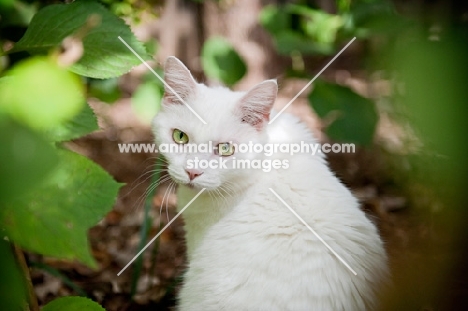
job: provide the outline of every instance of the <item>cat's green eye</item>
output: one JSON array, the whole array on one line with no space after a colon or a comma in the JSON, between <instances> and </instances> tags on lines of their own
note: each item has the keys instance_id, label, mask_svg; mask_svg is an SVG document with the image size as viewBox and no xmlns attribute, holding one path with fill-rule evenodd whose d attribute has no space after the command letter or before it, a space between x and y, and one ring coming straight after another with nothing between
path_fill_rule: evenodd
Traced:
<instances>
[{"instance_id":1,"label":"cat's green eye","mask_svg":"<svg viewBox=\"0 0 468 311\"><path fill-rule=\"evenodd\" d=\"M174 142L178 143L179 144L186 144L189 142L189 138L187 134L177 129L174 129L173 131L173 135L172 135Z\"/></svg>"},{"instance_id":2,"label":"cat's green eye","mask_svg":"<svg viewBox=\"0 0 468 311\"><path fill-rule=\"evenodd\" d=\"M235 151L234 148L233 144L227 142L225 143L220 143L217 145L216 154L220 155L221 156L229 156L233 155Z\"/></svg>"}]
</instances>

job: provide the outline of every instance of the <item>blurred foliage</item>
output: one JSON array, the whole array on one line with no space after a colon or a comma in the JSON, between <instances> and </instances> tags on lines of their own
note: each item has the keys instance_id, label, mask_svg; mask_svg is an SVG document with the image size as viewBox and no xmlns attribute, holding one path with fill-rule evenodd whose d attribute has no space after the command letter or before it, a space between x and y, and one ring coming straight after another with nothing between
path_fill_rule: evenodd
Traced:
<instances>
[{"instance_id":1,"label":"blurred foliage","mask_svg":"<svg viewBox=\"0 0 468 311\"><path fill-rule=\"evenodd\" d=\"M88 105L84 105L80 111L70 120L67 122L48 129L45 133L46 138L51 141L56 142L61 142L75 139L97 130L99 129L97 122L97 119L92 109Z\"/></svg>"},{"instance_id":2,"label":"blurred foliage","mask_svg":"<svg viewBox=\"0 0 468 311\"><path fill-rule=\"evenodd\" d=\"M293 4L289 3L282 5L270 5L263 8L259 18L260 24L271 34L278 53L289 56L294 60L307 56L330 56L337 53L339 47L344 42L349 42L352 37L356 37L360 39L371 39L375 37L384 36L388 39L396 35L403 29L411 24L410 20L397 14L391 1L383 0L361 0L356 1L342 0L336 2L336 14L328 13L317 7L311 7L307 1L298 1ZM348 88L332 83L317 82L309 98L311 106L322 120L328 125L326 132L331 139L344 142L351 142L362 145L368 145L372 143L377 121L377 113L375 105L372 100L365 98ZM289 75L312 79L313 76L292 70ZM337 118L332 122L328 122L332 112Z\"/></svg>"},{"instance_id":3,"label":"blurred foliage","mask_svg":"<svg viewBox=\"0 0 468 311\"><path fill-rule=\"evenodd\" d=\"M105 0L100 1L107 5L110 11L112 11L115 15L130 19L134 23L140 23L142 14L155 14L155 8L162 4L165 1L161 0Z\"/></svg>"},{"instance_id":4,"label":"blurred foliage","mask_svg":"<svg viewBox=\"0 0 468 311\"><path fill-rule=\"evenodd\" d=\"M15 45L12 52L16 52L25 50L33 54L43 54L58 46L66 37L73 35L82 42L84 51L81 58L68 69L80 75L101 79L115 77L127 71L133 66L140 64L140 60L134 56L122 42L116 38L120 37L128 44L144 59L150 59L143 46L132 34L129 27L120 19L108 11L100 4L91 0L81 0L66 5L60 4L47 6L35 15L24 36ZM57 21L67 21L61 23L57 26Z\"/></svg>"},{"instance_id":5,"label":"blurred foliage","mask_svg":"<svg viewBox=\"0 0 468 311\"><path fill-rule=\"evenodd\" d=\"M3 205L0 214L3 229L6 230L8 236L16 243L29 250L46 255L72 260L78 260L95 269L96 265L90 252L86 233L89 228L101 220L113 205L120 185L112 180L111 176L91 161L82 156L66 150L57 150L58 164L35 188Z\"/></svg>"},{"instance_id":6,"label":"blurred foliage","mask_svg":"<svg viewBox=\"0 0 468 311\"><path fill-rule=\"evenodd\" d=\"M86 0L79 0L72 3L47 5L33 16L35 6L19 1L1 2L0 13L2 18L10 12L17 12L8 19L2 19L0 31L14 25L29 25L24 34L1 59L8 69L0 78L0 152L2 159L0 166L0 228L9 241L29 251L70 260L77 260L91 267L97 267L90 251L86 232L109 212L121 186L105 171L89 159L64 149L62 142L80 137L98 129L97 121L93 111L87 104L84 84L86 78L114 78L114 80L101 80L106 87L96 88L91 79L90 93L113 100L121 95L115 91L117 77L125 73L141 62L118 40L119 35L143 58L148 58L144 45L137 41L127 25L97 2ZM85 298L68 298L51 302L43 310L103 310L100 306ZM7 310L23 310L23 305L27 303L25 290L18 286L14 289L18 299ZM73 60L69 55L71 47L62 43L67 38L73 40L78 48ZM16 278L13 267L10 273L1 279ZM0 37L0 45L11 39ZM11 265L3 253L2 245L2 257L7 265Z\"/></svg>"},{"instance_id":7,"label":"blurred foliage","mask_svg":"<svg viewBox=\"0 0 468 311\"><path fill-rule=\"evenodd\" d=\"M164 78L164 71L160 68L155 68L153 72L149 71L144 75L141 83L132 95L131 101L132 109L141 122L145 124L150 125L153 118L159 110L164 92L164 83L159 78Z\"/></svg>"},{"instance_id":8,"label":"blurred foliage","mask_svg":"<svg viewBox=\"0 0 468 311\"><path fill-rule=\"evenodd\" d=\"M341 16L332 14L328 14L320 10L312 9L304 5L288 4L281 7L273 6L268 6L263 9L260 15L260 22L272 35L278 52L282 54L288 55L294 51L306 54L321 54L330 55L334 50L334 45L336 40L337 32L343 24L343 20Z\"/></svg>"},{"instance_id":9,"label":"blurred foliage","mask_svg":"<svg viewBox=\"0 0 468 311\"><path fill-rule=\"evenodd\" d=\"M81 108L84 104L83 91L82 83L78 77L66 69L58 65L54 59L43 57L31 57L19 63L3 77L0 80L0 109L11 117L24 124L40 129L56 126L73 117ZM67 103L63 104L64 97L67 99ZM60 88L56 87L60 84Z\"/></svg>"},{"instance_id":10,"label":"blurred foliage","mask_svg":"<svg viewBox=\"0 0 468 311\"><path fill-rule=\"evenodd\" d=\"M87 298L81 297L62 297L52 301L42 308L42 311L61 311L65 310L70 311L105 311L105 309L95 302Z\"/></svg>"},{"instance_id":11,"label":"blurred foliage","mask_svg":"<svg viewBox=\"0 0 468 311\"><path fill-rule=\"evenodd\" d=\"M19 310L27 310L27 289L24 276L16 261L11 245L2 238L0 242L0 310L10 310L14 311Z\"/></svg>"},{"instance_id":12,"label":"blurred foliage","mask_svg":"<svg viewBox=\"0 0 468 311\"><path fill-rule=\"evenodd\" d=\"M466 228L466 219L468 211L466 207L467 198L466 191L468 173L466 135L468 122L466 123L468 95L465 84L468 78L468 26L466 19L458 18L458 14L466 14L468 6L451 6L451 12L444 6L439 7L440 12L448 12L452 14L424 15L417 27L409 28L402 32L390 51L391 61L388 65L398 87L395 87L394 104L405 112L405 117L399 121L409 123L422 144L411 164L415 168L411 177L412 184L427 189L426 197L414 197L420 215L430 215L430 245L423 247L424 264L418 269L413 268L421 263L409 257L395 279L395 289L388 299L385 310L414 310L428 307L434 310L466 310L466 267L468 232Z\"/></svg>"},{"instance_id":13,"label":"blurred foliage","mask_svg":"<svg viewBox=\"0 0 468 311\"><path fill-rule=\"evenodd\" d=\"M328 121L326 132L331 139L341 142L349 142L364 145L371 145L378 120L378 115L372 101L357 94L349 88L340 85L317 80L315 83L314 90L309 96L309 100L313 108L320 118Z\"/></svg>"},{"instance_id":14,"label":"blurred foliage","mask_svg":"<svg viewBox=\"0 0 468 311\"><path fill-rule=\"evenodd\" d=\"M461 169L460 163L465 161L466 145L456 143L464 140L465 132L460 130L466 126L465 116L466 112L465 104L467 100L466 90L462 81L467 81L468 75L468 64L466 57L468 50L468 35L452 30L441 38L434 40L428 40L427 36L421 31L417 33L403 34L400 43L394 50L394 60L393 65L400 81L406 88L400 92L399 104L407 108L408 118L426 147L430 152L434 164L426 167L437 180L442 178L451 185L450 179L455 175L461 180L465 173Z\"/></svg>"},{"instance_id":15,"label":"blurred foliage","mask_svg":"<svg viewBox=\"0 0 468 311\"><path fill-rule=\"evenodd\" d=\"M229 42L220 37L214 37L205 41L202 51L202 63L205 74L211 78L220 81L229 86L233 85L241 79L245 74L247 70L247 67L244 61L235 50Z\"/></svg>"},{"instance_id":16,"label":"blurred foliage","mask_svg":"<svg viewBox=\"0 0 468 311\"><path fill-rule=\"evenodd\" d=\"M133 110L138 117L146 124L151 124L151 122L154 117L159 110L161 101L163 96L163 88L159 86L156 82L152 81L148 81L139 85L139 86L133 94L132 99L132 106ZM157 78L153 78L154 81Z\"/></svg>"},{"instance_id":17,"label":"blurred foliage","mask_svg":"<svg viewBox=\"0 0 468 311\"><path fill-rule=\"evenodd\" d=\"M392 2L387 0L367 0L349 1L337 1L337 14L328 13L318 8L313 8L308 4L301 4L307 1L299 1L294 4L288 4L276 6L272 5L264 7L259 17L260 23L272 36L279 54L289 55L293 52L299 52L303 54L318 55L332 55L340 43L355 36L362 39L378 34L395 34L409 25L410 21L397 13Z\"/></svg>"},{"instance_id":18,"label":"blurred foliage","mask_svg":"<svg viewBox=\"0 0 468 311\"><path fill-rule=\"evenodd\" d=\"M91 77L88 81L88 95L96 98L104 102L109 103L113 103L117 100L122 97L122 93L119 87L118 82L118 78L100 79L93 79Z\"/></svg>"},{"instance_id":19,"label":"blurred foliage","mask_svg":"<svg viewBox=\"0 0 468 311\"><path fill-rule=\"evenodd\" d=\"M37 11L37 3L27 3L14 0L4 0L0 2L0 9L2 12L2 19L0 22L1 27L9 26L28 26L32 18Z\"/></svg>"},{"instance_id":20,"label":"blurred foliage","mask_svg":"<svg viewBox=\"0 0 468 311\"><path fill-rule=\"evenodd\" d=\"M46 175L56 166L58 158L53 146L48 142L44 136L29 128L15 122L5 117L0 118L0 149L2 161L0 161L0 186L1 206L15 198L19 197L41 182Z\"/></svg>"}]
</instances>

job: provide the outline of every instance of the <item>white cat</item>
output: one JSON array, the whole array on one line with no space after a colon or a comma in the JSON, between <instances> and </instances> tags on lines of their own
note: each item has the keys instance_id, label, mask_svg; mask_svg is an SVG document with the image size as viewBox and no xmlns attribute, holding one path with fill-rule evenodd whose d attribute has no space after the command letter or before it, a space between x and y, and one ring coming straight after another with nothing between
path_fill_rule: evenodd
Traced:
<instances>
[{"instance_id":1,"label":"white cat","mask_svg":"<svg viewBox=\"0 0 468 311\"><path fill-rule=\"evenodd\" d=\"M196 83L187 68L176 57L169 57L165 65L165 81L183 100L183 102L167 87L161 110L153 121L157 144L213 143L221 148L214 152L170 153L163 154L168 161L168 172L178 184L178 205L182 208L202 189L207 188L184 212L188 259L188 267L178 301L178 310L266 310L270 311L279 310L373 310L376 306L376 295L380 284L387 276L387 260L383 244L373 223L368 220L351 193L332 173L322 155L276 153L270 157L260 153L241 153L229 144L254 143L317 143L310 130L291 115L283 113L269 126L268 121L277 93L277 83L273 80L264 81L247 92L234 92L222 87L212 88ZM235 169L229 166L240 159L247 160L277 159L289 163L284 167L266 172L261 169ZM268 189L275 191L357 274L356 276L326 248L324 244ZM189 160L218 160L221 156L228 168L189 168ZM184 103L188 104L207 124L203 123Z\"/></svg>"}]
</instances>

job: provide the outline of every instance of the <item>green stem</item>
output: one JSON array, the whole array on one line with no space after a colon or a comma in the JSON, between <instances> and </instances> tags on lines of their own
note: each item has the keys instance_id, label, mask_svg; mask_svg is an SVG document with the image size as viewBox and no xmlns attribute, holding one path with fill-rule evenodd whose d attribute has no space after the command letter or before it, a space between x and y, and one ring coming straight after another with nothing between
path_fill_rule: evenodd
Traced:
<instances>
[{"instance_id":1,"label":"green stem","mask_svg":"<svg viewBox=\"0 0 468 311\"><path fill-rule=\"evenodd\" d=\"M157 240L156 238L155 244L152 251L151 256L151 260L150 275L155 275L156 271L156 256L157 256L160 244L160 238L159 236ZM162 228L162 223L161 220L159 224L159 228L158 232L160 232Z\"/></svg>"},{"instance_id":2,"label":"green stem","mask_svg":"<svg viewBox=\"0 0 468 311\"><path fill-rule=\"evenodd\" d=\"M152 206L152 202L157 186L147 195L145 202L144 216L144 220L142 226L140 230L140 242L138 246L138 252L145 247L147 242L148 234L151 228L152 220L149 215ZM136 293L138 279L139 279L141 274L143 263L143 254L138 257L135 263L135 268L132 277L132 279L130 295L132 299ZM159 181L160 173L156 172L152 177L151 181L151 185ZM159 165L159 158L157 158L154 165ZM156 241L157 245L159 244L159 241Z\"/></svg>"},{"instance_id":3,"label":"green stem","mask_svg":"<svg viewBox=\"0 0 468 311\"><path fill-rule=\"evenodd\" d=\"M15 256L23 275L25 277L28 294L28 302L30 311L39 311L39 307L36 295L35 294L30 274L28 265L27 265L23 251L16 244L12 243Z\"/></svg>"},{"instance_id":4,"label":"green stem","mask_svg":"<svg viewBox=\"0 0 468 311\"><path fill-rule=\"evenodd\" d=\"M88 295L87 294L82 288L77 285L72 281L65 275L58 270L46 264L38 262L31 262L30 265L35 268L42 270L51 275L61 280L63 283L71 288L80 296L86 297Z\"/></svg>"}]
</instances>

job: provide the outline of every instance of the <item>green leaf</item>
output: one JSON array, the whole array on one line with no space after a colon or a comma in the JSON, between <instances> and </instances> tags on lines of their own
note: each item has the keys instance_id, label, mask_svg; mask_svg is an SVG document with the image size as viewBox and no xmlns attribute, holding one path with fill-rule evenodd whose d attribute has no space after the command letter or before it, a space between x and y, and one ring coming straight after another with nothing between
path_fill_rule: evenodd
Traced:
<instances>
[{"instance_id":1,"label":"green leaf","mask_svg":"<svg viewBox=\"0 0 468 311\"><path fill-rule=\"evenodd\" d=\"M28 26L32 18L37 11L37 3L25 3L21 1L9 0L0 0L0 15L2 18L1 23L1 27L4 28L8 26L19 26L24 27Z\"/></svg>"},{"instance_id":2,"label":"green leaf","mask_svg":"<svg viewBox=\"0 0 468 311\"><path fill-rule=\"evenodd\" d=\"M374 103L370 100L359 95L346 87L322 81L316 81L313 91L309 96L309 102L319 117L323 119L329 117L331 112L336 112L336 117L327 128L326 132L329 137L336 141L349 142L363 145L367 145L372 142L378 118Z\"/></svg>"},{"instance_id":3,"label":"green leaf","mask_svg":"<svg viewBox=\"0 0 468 311\"><path fill-rule=\"evenodd\" d=\"M364 37L379 35L383 35L387 36L392 35L400 35L402 32L415 26L414 22L410 19L396 13L396 10L393 3L387 0L378 0L380 1L356 2L352 4L350 12L347 16L351 27L356 35L360 35Z\"/></svg>"},{"instance_id":4,"label":"green leaf","mask_svg":"<svg viewBox=\"0 0 468 311\"><path fill-rule=\"evenodd\" d=\"M4 118L0 120L0 187L0 196L3 203L21 195L40 183L48 172L54 168L57 162L57 157L54 148L38 134L23 126Z\"/></svg>"},{"instance_id":5,"label":"green leaf","mask_svg":"<svg viewBox=\"0 0 468 311\"><path fill-rule=\"evenodd\" d=\"M118 78L111 78L109 79L90 79L89 84L89 95L109 104L114 102L120 98L121 98L122 94L118 84Z\"/></svg>"},{"instance_id":6,"label":"green leaf","mask_svg":"<svg viewBox=\"0 0 468 311\"><path fill-rule=\"evenodd\" d=\"M340 16L329 14L322 12L318 11L314 11L312 16L311 16L310 20L307 20L304 27L307 34L310 37L315 41L324 44L333 44L336 40L337 33L343 24L343 20Z\"/></svg>"},{"instance_id":7,"label":"green leaf","mask_svg":"<svg viewBox=\"0 0 468 311\"><path fill-rule=\"evenodd\" d=\"M424 183L429 182L432 188L439 197L447 200L462 200L458 193L465 193L466 178L467 174L466 161L468 150L466 143L466 130L467 124L466 115L468 98L465 84L468 79L468 61L466 57L468 53L468 46L466 38L466 33L453 31L441 36L441 40L428 40L426 28L422 27L420 29L414 28L402 33L392 53L391 63L393 72L397 73L398 85L403 85L404 89L393 95L398 108L405 112L405 121L410 123L415 135L421 142L423 152L418 152L419 158L418 162L423 168L425 178ZM456 201L459 207L466 209L465 204L460 201Z\"/></svg>"},{"instance_id":8,"label":"green leaf","mask_svg":"<svg viewBox=\"0 0 468 311\"><path fill-rule=\"evenodd\" d=\"M320 10L315 10L303 5L289 4L286 10L292 14L296 14L302 17L301 23L306 35L314 42L333 44L335 42L338 29L343 25L342 16L327 13Z\"/></svg>"},{"instance_id":9,"label":"green leaf","mask_svg":"<svg viewBox=\"0 0 468 311\"><path fill-rule=\"evenodd\" d=\"M143 43L146 50L149 55L156 55L156 54L159 49L159 44L157 40L155 39L151 39Z\"/></svg>"},{"instance_id":10,"label":"green leaf","mask_svg":"<svg viewBox=\"0 0 468 311\"><path fill-rule=\"evenodd\" d=\"M44 54L59 46L63 39L74 34L85 27L90 16L100 16L100 24L89 30L83 39L84 54L79 61L70 68L73 72L84 76L102 79L119 76L129 71L132 67L141 63L125 45L119 40L119 36L127 43L144 59L149 59L143 46L135 37L123 20L114 15L97 2L86 0L79 0L69 4L58 4L47 6L36 14L25 34L15 46L13 51L20 51L25 50L34 54Z\"/></svg>"},{"instance_id":11,"label":"green leaf","mask_svg":"<svg viewBox=\"0 0 468 311\"><path fill-rule=\"evenodd\" d=\"M291 15L286 11L284 7L280 7L269 5L262 9L259 15L259 22L267 31L273 35L277 35L281 32L290 28L291 26Z\"/></svg>"},{"instance_id":12,"label":"green leaf","mask_svg":"<svg viewBox=\"0 0 468 311\"><path fill-rule=\"evenodd\" d=\"M64 297L58 298L48 303L41 311L65 311L63 310L70 311L105 311L105 309L97 303L87 298L74 296Z\"/></svg>"},{"instance_id":13,"label":"green leaf","mask_svg":"<svg viewBox=\"0 0 468 311\"><path fill-rule=\"evenodd\" d=\"M208 77L218 80L229 86L234 84L240 80L245 74L247 70L245 62L235 50L229 42L220 37L213 37L205 41L202 52L202 62L204 70Z\"/></svg>"},{"instance_id":14,"label":"green leaf","mask_svg":"<svg viewBox=\"0 0 468 311\"><path fill-rule=\"evenodd\" d=\"M63 124L57 126L51 129L46 132L47 138L54 142L66 141L78 138L99 129L96 117L92 109L91 109L87 103L78 114L71 120Z\"/></svg>"},{"instance_id":15,"label":"green leaf","mask_svg":"<svg viewBox=\"0 0 468 311\"><path fill-rule=\"evenodd\" d=\"M262 11L260 15L260 22L273 36L276 48L279 53L285 55L289 55L294 52L299 52L303 54L317 54L328 55L334 52L334 46L336 39L337 33L343 23L342 19L339 15L328 14L319 10L315 10L303 5L288 4L280 8L267 6ZM293 16L295 19L299 18L299 25L293 25Z\"/></svg>"},{"instance_id":16,"label":"green leaf","mask_svg":"<svg viewBox=\"0 0 468 311\"><path fill-rule=\"evenodd\" d=\"M162 91L155 82L147 82L140 85L134 93L131 100L132 108L138 117L146 124L150 124L155 115L159 111L162 97Z\"/></svg>"},{"instance_id":17,"label":"green leaf","mask_svg":"<svg viewBox=\"0 0 468 311\"><path fill-rule=\"evenodd\" d=\"M395 9L393 3L388 0L379 0L377 1L357 1L352 3L350 11L353 21L356 26L360 26L368 21L368 19L372 19L373 17L377 17L393 15L395 13Z\"/></svg>"},{"instance_id":18,"label":"green leaf","mask_svg":"<svg viewBox=\"0 0 468 311\"><path fill-rule=\"evenodd\" d=\"M80 80L77 76L65 69L59 66L50 59L45 57L32 57L18 64L4 77L0 81L0 109L7 113L17 120L32 127L41 129L55 126L72 118L75 114L79 112L84 102L83 91L83 87Z\"/></svg>"},{"instance_id":19,"label":"green leaf","mask_svg":"<svg viewBox=\"0 0 468 311\"><path fill-rule=\"evenodd\" d=\"M0 295L0 310L30 310L27 307L27 289L24 277L16 261L11 245L2 238L0 241Z\"/></svg>"},{"instance_id":20,"label":"green leaf","mask_svg":"<svg viewBox=\"0 0 468 311\"><path fill-rule=\"evenodd\" d=\"M15 0L0 0L0 7L1 9L5 8L9 8L13 6L15 2Z\"/></svg>"},{"instance_id":21,"label":"green leaf","mask_svg":"<svg viewBox=\"0 0 468 311\"><path fill-rule=\"evenodd\" d=\"M319 54L328 55L333 53L334 49L333 45L326 43L322 43L314 42L310 39L296 32L287 30L280 33L274 38L277 51L281 54L285 55L289 55L294 52L299 52L305 54Z\"/></svg>"},{"instance_id":22,"label":"green leaf","mask_svg":"<svg viewBox=\"0 0 468 311\"><path fill-rule=\"evenodd\" d=\"M121 184L115 182L111 176L96 164L82 156L66 150L58 150L59 159L58 166L48 178L34 191L2 206L0 210L0 222L6 231L6 235L13 241L28 250L42 254L70 260L78 260L91 267L97 266L90 252L87 237L87 230L101 220L112 207Z\"/></svg>"},{"instance_id":23,"label":"green leaf","mask_svg":"<svg viewBox=\"0 0 468 311\"><path fill-rule=\"evenodd\" d=\"M337 0L338 13L343 14L349 11L351 6L351 0Z\"/></svg>"}]
</instances>

